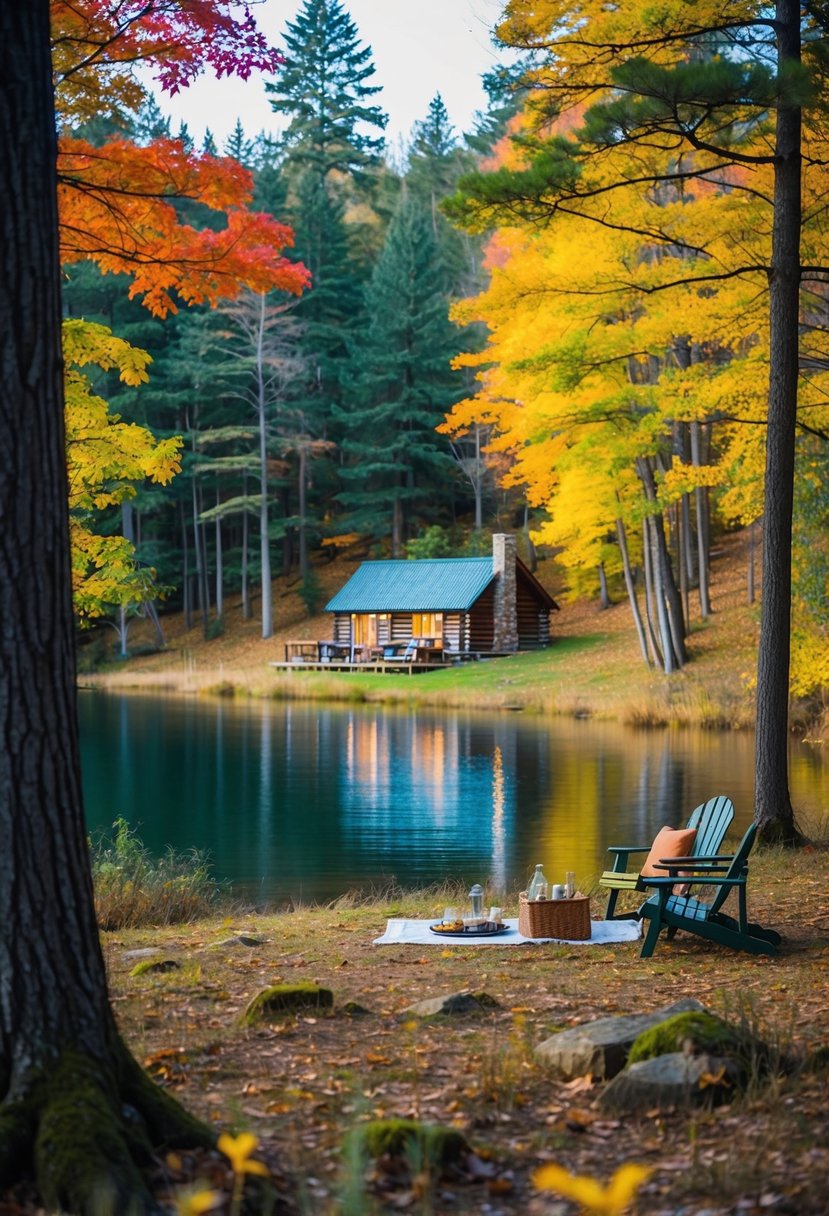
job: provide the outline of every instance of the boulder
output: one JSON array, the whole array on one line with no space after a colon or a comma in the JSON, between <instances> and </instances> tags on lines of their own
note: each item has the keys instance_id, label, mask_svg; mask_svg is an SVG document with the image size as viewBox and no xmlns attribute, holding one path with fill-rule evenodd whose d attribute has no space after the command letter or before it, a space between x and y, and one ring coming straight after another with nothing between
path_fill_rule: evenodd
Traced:
<instances>
[{"instance_id":1,"label":"boulder","mask_svg":"<svg viewBox=\"0 0 829 1216\"><path fill-rule=\"evenodd\" d=\"M634 1113L662 1107L685 1107L717 1103L728 1099L739 1080L739 1066L731 1058L707 1055L691 1055L684 1052L672 1052L629 1065L610 1082L598 1098L599 1105L604 1111Z\"/></svg>"},{"instance_id":2,"label":"boulder","mask_svg":"<svg viewBox=\"0 0 829 1216\"><path fill-rule=\"evenodd\" d=\"M486 993L473 993L466 990L458 993L422 1000L404 1009L403 1015L427 1018L442 1015L475 1014L498 1007L498 1002Z\"/></svg>"},{"instance_id":3,"label":"boulder","mask_svg":"<svg viewBox=\"0 0 829 1216\"><path fill-rule=\"evenodd\" d=\"M686 998L666 1007L648 1013L602 1018L560 1032L538 1045L535 1053L559 1078L568 1079L589 1074L600 1080L612 1078L624 1068L630 1048L639 1035L678 1013L703 1010L703 1005L693 998Z\"/></svg>"}]
</instances>

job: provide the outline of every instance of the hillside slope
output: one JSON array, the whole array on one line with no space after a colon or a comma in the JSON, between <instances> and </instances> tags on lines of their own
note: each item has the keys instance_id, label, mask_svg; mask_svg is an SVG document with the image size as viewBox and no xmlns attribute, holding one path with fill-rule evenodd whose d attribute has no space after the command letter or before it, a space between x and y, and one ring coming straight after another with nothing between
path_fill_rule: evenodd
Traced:
<instances>
[{"instance_id":1,"label":"hillside slope","mask_svg":"<svg viewBox=\"0 0 829 1216\"><path fill-rule=\"evenodd\" d=\"M237 596L230 599L223 634L207 642L200 627L186 628L182 615L164 616L165 650L141 655L80 678L83 684L134 690L155 688L184 693L211 692L450 705L501 706L614 717L637 723L684 722L731 727L749 726L753 720L751 688L755 668L759 609L747 603L748 534L740 531L722 539L712 562L712 617L701 622L695 596L691 598L689 649L692 661L672 678L647 670L642 660L626 600L602 611L594 601L560 602L562 609L551 618L554 643L547 650L416 677L296 673L276 673L267 663L283 659L286 640L327 638L331 631L330 618L323 612L309 618L299 597L299 581L277 580L274 601L275 637L262 640L258 618L243 622ZM358 561L342 559L316 567L323 603L347 580ZM551 558L539 563L538 579L560 598L561 573ZM152 631L145 621L131 626L130 645L137 648L152 643Z\"/></svg>"}]
</instances>

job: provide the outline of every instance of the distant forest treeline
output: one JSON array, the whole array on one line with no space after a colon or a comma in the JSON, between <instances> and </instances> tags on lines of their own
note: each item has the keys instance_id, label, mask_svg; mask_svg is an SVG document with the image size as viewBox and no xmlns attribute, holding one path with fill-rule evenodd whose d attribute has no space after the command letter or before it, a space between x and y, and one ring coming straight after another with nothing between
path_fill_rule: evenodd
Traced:
<instances>
[{"instance_id":1,"label":"distant forest treeline","mask_svg":"<svg viewBox=\"0 0 829 1216\"><path fill-rule=\"evenodd\" d=\"M152 570L167 603L208 627L222 615L225 596L234 594L249 613L253 588L269 587L272 574L299 576L309 609L318 601L312 556L359 537L372 554L404 556L407 544L427 532L426 547L441 553L458 521L481 528L503 510L513 519L523 499L497 490L497 461L484 455L479 431L455 441L435 430L453 404L470 391L470 372L451 367L458 351L482 348L483 326L458 327L448 318L451 301L482 289L483 239L452 228L438 205L491 150L514 109L505 78L494 72L486 81L490 104L467 134L457 134L439 94L415 127L402 164L392 165L384 149L385 115L377 101L370 51L341 5L308 0L281 42L289 62L265 86L285 129L279 140L247 133L240 120L222 148L208 131L202 148L196 149L185 125L173 132L152 98L135 114L84 123L77 133L93 143L124 135L139 146L172 136L192 152L233 159L253 173L255 208L291 226L296 244L284 253L310 270L312 285L302 295L246 288L230 303L185 308L158 320L129 296L126 275L105 275L90 261L67 266L63 297L67 315L100 322L152 357L148 384L126 385L114 368L95 377L95 388L120 418L149 429L157 437L182 437L181 470L167 485L144 484L134 497L96 514L96 530L120 531L134 542L141 567ZM182 199L175 203L181 220L201 227L217 222L205 206ZM264 635L271 633L270 594L262 595ZM149 592L145 581L138 589L131 611Z\"/></svg>"}]
</instances>

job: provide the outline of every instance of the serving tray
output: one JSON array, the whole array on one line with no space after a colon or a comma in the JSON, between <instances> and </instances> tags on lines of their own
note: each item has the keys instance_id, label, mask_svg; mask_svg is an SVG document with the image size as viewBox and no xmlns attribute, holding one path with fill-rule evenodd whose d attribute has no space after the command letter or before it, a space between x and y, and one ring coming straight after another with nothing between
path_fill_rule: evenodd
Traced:
<instances>
[{"instance_id":1,"label":"serving tray","mask_svg":"<svg viewBox=\"0 0 829 1216\"><path fill-rule=\"evenodd\" d=\"M448 930L441 927L443 922L437 922L429 926L431 931L440 937L460 937L465 938L479 936L492 936L506 933L511 931L511 926L487 921L485 925L475 928L464 928L457 930Z\"/></svg>"}]
</instances>

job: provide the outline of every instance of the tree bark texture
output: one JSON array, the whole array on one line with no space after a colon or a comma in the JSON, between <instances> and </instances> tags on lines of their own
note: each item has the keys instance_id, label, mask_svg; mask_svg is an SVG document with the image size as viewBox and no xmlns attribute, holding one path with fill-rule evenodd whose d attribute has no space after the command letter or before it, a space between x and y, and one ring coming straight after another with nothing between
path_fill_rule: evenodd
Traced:
<instances>
[{"instance_id":1,"label":"tree bark texture","mask_svg":"<svg viewBox=\"0 0 829 1216\"><path fill-rule=\"evenodd\" d=\"M788 720L791 608L791 569L793 497L798 380L801 198L801 112L797 106L780 103L776 114L774 210L770 275L770 370L766 451L761 620L758 654L755 759L755 814L761 841L790 841L798 839L788 785ZM800 58L800 5L797 0L777 0L778 75Z\"/></svg>"},{"instance_id":2,"label":"tree bark texture","mask_svg":"<svg viewBox=\"0 0 829 1216\"><path fill-rule=\"evenodd\" d=\"M52 1053L71 1025L73 1037L92 1053L102 1051L108 1018L105 979L94 912L81 800L68 534L55 172L56 149L46 0L0 8L0 176L3 204L0 208L0 318L0 744L0 837L3 843L0 877L0 1067L6 1091L14 1096L21 1077Z\"/></svg>"},{"instance_id":3,"label":"tree bark texture","mask_svg":"<svg viewBox=\"0 0 829 1216\"><path fill-rule=\"evenodd\" d=\"M0 4L0 841L0 1187L32 1168L50 1210L90 1211L98 1181L118 1201L110 1210L127 1210L122 1198L137 1195L136 1210L150 1205L128 1143L141 1137L145 1152L163 1125L171 1132L178 1107L143 1075L119 1040L110 1008L95 913L82 803L76 697L65 452L54 106L50 52L48 0ZM126 1131L121 1112L125 1100L142 1112L141 1131ZM177 1124L205 1142L207 1132L182 1112ZM82 1187L68 1180L86 1174Z\"/></svg>"}]
</instances>

